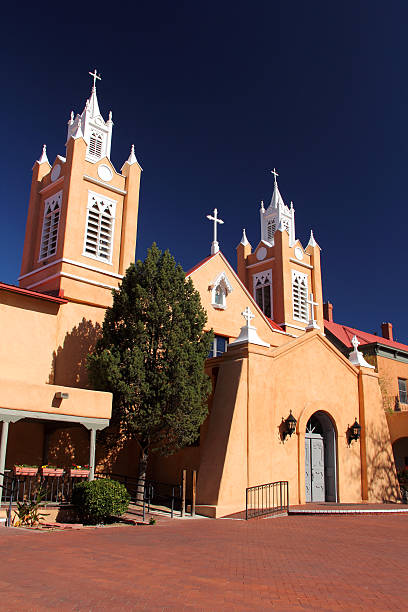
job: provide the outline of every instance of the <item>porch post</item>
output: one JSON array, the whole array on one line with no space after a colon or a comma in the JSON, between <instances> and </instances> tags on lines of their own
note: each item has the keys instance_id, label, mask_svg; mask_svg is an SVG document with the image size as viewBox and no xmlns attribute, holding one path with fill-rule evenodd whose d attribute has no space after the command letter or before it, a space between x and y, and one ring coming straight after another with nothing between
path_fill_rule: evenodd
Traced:
<instances>
[{"instance_id":1,"label":"porch post","mask_svg":"<svg viewBox=\"0 0 408 612\"><path fill-rule=\"evenodd\" d=\"M2 429L0 447L0 503L3 495L3 486L5 463L8 437L9 425L8 421L4 420L2 423Z\"/></svg>"},{"instance_id":2,"label":"porch post","mask_svg":"<svg viewBox=\"0 0 408 612\"><path fill-rule=\"evenodd\" d=\"M88 479L90 481L94 479L95 467L95 462L96 440L96 429L91 427L90 432L90 448L89 463L90 471Z\"/></svg>"}]
</instances>

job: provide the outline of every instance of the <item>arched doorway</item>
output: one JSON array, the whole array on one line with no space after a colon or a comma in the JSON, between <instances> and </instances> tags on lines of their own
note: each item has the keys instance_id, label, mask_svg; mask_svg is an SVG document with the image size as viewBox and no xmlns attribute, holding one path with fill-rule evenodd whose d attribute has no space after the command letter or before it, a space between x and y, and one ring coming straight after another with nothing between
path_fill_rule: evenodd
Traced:
<instances>
[{"instance_id":1,"label":"arched doorway","mask_svg":"<svg viewBox=\"0 0 408 612\"><path fill-rule=\"evenodd\" d=\"M326 501L337 502L337 480L336 457L336 434L334 425L330 417L324 411L318 411L312 415L306 425L305 444L305 478L306 502L322 502Z\"/></svg>"}]
</instances>

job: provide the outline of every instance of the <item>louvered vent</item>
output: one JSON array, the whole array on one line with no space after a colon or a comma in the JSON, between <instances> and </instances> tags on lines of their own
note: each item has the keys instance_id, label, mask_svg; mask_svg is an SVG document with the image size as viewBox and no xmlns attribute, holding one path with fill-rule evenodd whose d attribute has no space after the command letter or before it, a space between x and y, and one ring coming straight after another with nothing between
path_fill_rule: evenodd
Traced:
<instances>
[{"instance_id":1,"label":"louvered vent","mask_svg":"<svg viewBox=\"0 0 408 612\"><path fill-rule=\"evenodd\" d=\"M96 132L92 132L90 137L89 148L89 154L95 157L100 158L102 154L102 149L103 137L100 133Z\"/></svg>"},{"instance_id":2,"label":"louvered vent","mask_svg":"<svg viewBox=\"0 0 408 612\"><path fill-rule=\"evenodd\" d=\"M44 213L39 260L45 259L55 254L57 249L58 233L61 208L62 191L44 201Z\"/></svg>"},{"instance_id":3,"label":"louvered vent","mask_svg":"<svg viewBox=\"0 0 408 612\"><path fill-rule=\"evenodd\" d=\"M307 276L299 272L292 271L292 286L293 308L293 318L304 321L308 321L307 293L308 294Z\"/></svg>"},{"instance_id":4,"label":"louvered vent","mask_svg":"<svg viewBox=\"0 0 408 612\"><path fill-rule=\"evenodd\" d=\"M89 197L87 220L85 240L84 254L111 263L112 249L114 222L115 202L109 199L90 192Z\"/></svg>"}]
</instances>

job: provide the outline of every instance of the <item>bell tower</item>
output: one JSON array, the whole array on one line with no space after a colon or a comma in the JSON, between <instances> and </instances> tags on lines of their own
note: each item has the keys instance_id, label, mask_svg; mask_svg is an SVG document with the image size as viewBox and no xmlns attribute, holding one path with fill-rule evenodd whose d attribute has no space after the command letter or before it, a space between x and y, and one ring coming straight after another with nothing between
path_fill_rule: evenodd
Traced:
<instances>
[{"instance_id":1,"label":"bell tower","mask_svg":"<svg viewBox=\"0 0 408 612\"><path fill-rule=\"evenodd\" d=\"M95 82L101 78L95 70L91 75L93 82L91 93L81 114L76 115L72 112L69 120L65 156L57 155L53 163L49 164L45 144L40 158L34 164L23 254L19 283L21 287L46 293L63 295L70 300L105 307L111 305L111 290L117 287L129 264L134 261L136 241L141 167L138 162L132 145L129 157L118 173L110 159L113 120L111 111L106 122L99 109Z\"/></svg>"},{"instance_id":2,"label":"bell tower","mask_svg":"<svg viewBox=\"0 0 408 612\"><path fill-rule=\"evenodd\" d=\"M295 212L292 201L290 208L286 205L280 193L277 182L278 173L273 169L274 185L270 206L265 210L262 201L260 212L260 241L254 252L244 230L241 241L237 248L238 275L266 316L272 319L286 331L297 336L310 329L320 329L323 334L323 312L320 258L320 248L311 232L308 245L305 249L295 235Z\"/></svg>"}]
</instances>

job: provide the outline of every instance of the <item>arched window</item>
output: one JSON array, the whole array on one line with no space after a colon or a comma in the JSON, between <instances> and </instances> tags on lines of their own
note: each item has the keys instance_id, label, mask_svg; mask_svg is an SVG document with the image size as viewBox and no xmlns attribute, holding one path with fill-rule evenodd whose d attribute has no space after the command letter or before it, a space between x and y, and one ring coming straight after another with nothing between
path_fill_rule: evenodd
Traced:
<instances>
[{"instance_id":1,"label":"arched window","mask_svg":"<svg viewBox=\"0 0 408 612\"><path fill-rule=\"evenodd\" d=\"M56 194L46 199L44 203L44 213L39 260L45 259L55 254L57 249L59 222L61 209L62 191L61 191Z\"/></svg>"},{"instance_id":2,"label":"arched window","mask_svg":"<svg viewBox=\"0 0 408 612\"><path fill-rule=\"evenodd\" d=\"M307 302L308 286L307 276L299 271L292 270L292 288L293 310L293 318L302 321L308 321L308 306Z\"/></svg>"},{"instance_id":3,"label":"arched window","mask_svg":"<svg viewBox=\"0 0 408 612\"><path fill-rule=\"evenodd\" d=\"M267 317L272 317L272 271L268 270L254 275L254 297L256 302L261 309Z\"/></svg>"},{"instance_id":4,"label":"arched window","mask_svg":"<svg viewBox=\"0 0 408 612\"><path fill-rule=\"evenodd\" d=\"M104 196L99 195L90 191L88 199L88 208L84 249L84 255L91 257L110 263L112 258L112 250L115 213L116 202Z\"/></svg>"},{"instance_id":5,"label":"arched window","mask_svg":"<svg viewBox=\"0 0 408 612\"><path fill-rule=\"evenodd\" d=\"M92 131L91 134L89 144L89 154L93 156L93 157L100 158L102 154L103 137L102 134L96 131Z\"/></svg>"},{"instance_id":6,"label":"arched window","mask_svg":"<svg viewBox=\"0 0 408 612\"><path fill-rule=\"evenodd\" d=\"M228 294L232 291L232 287L225 273L223 271L215 280L210 286L212 293L212 304L214 308L223 309L227 308L227 298Z\"/></svg>"}]
</instances>

